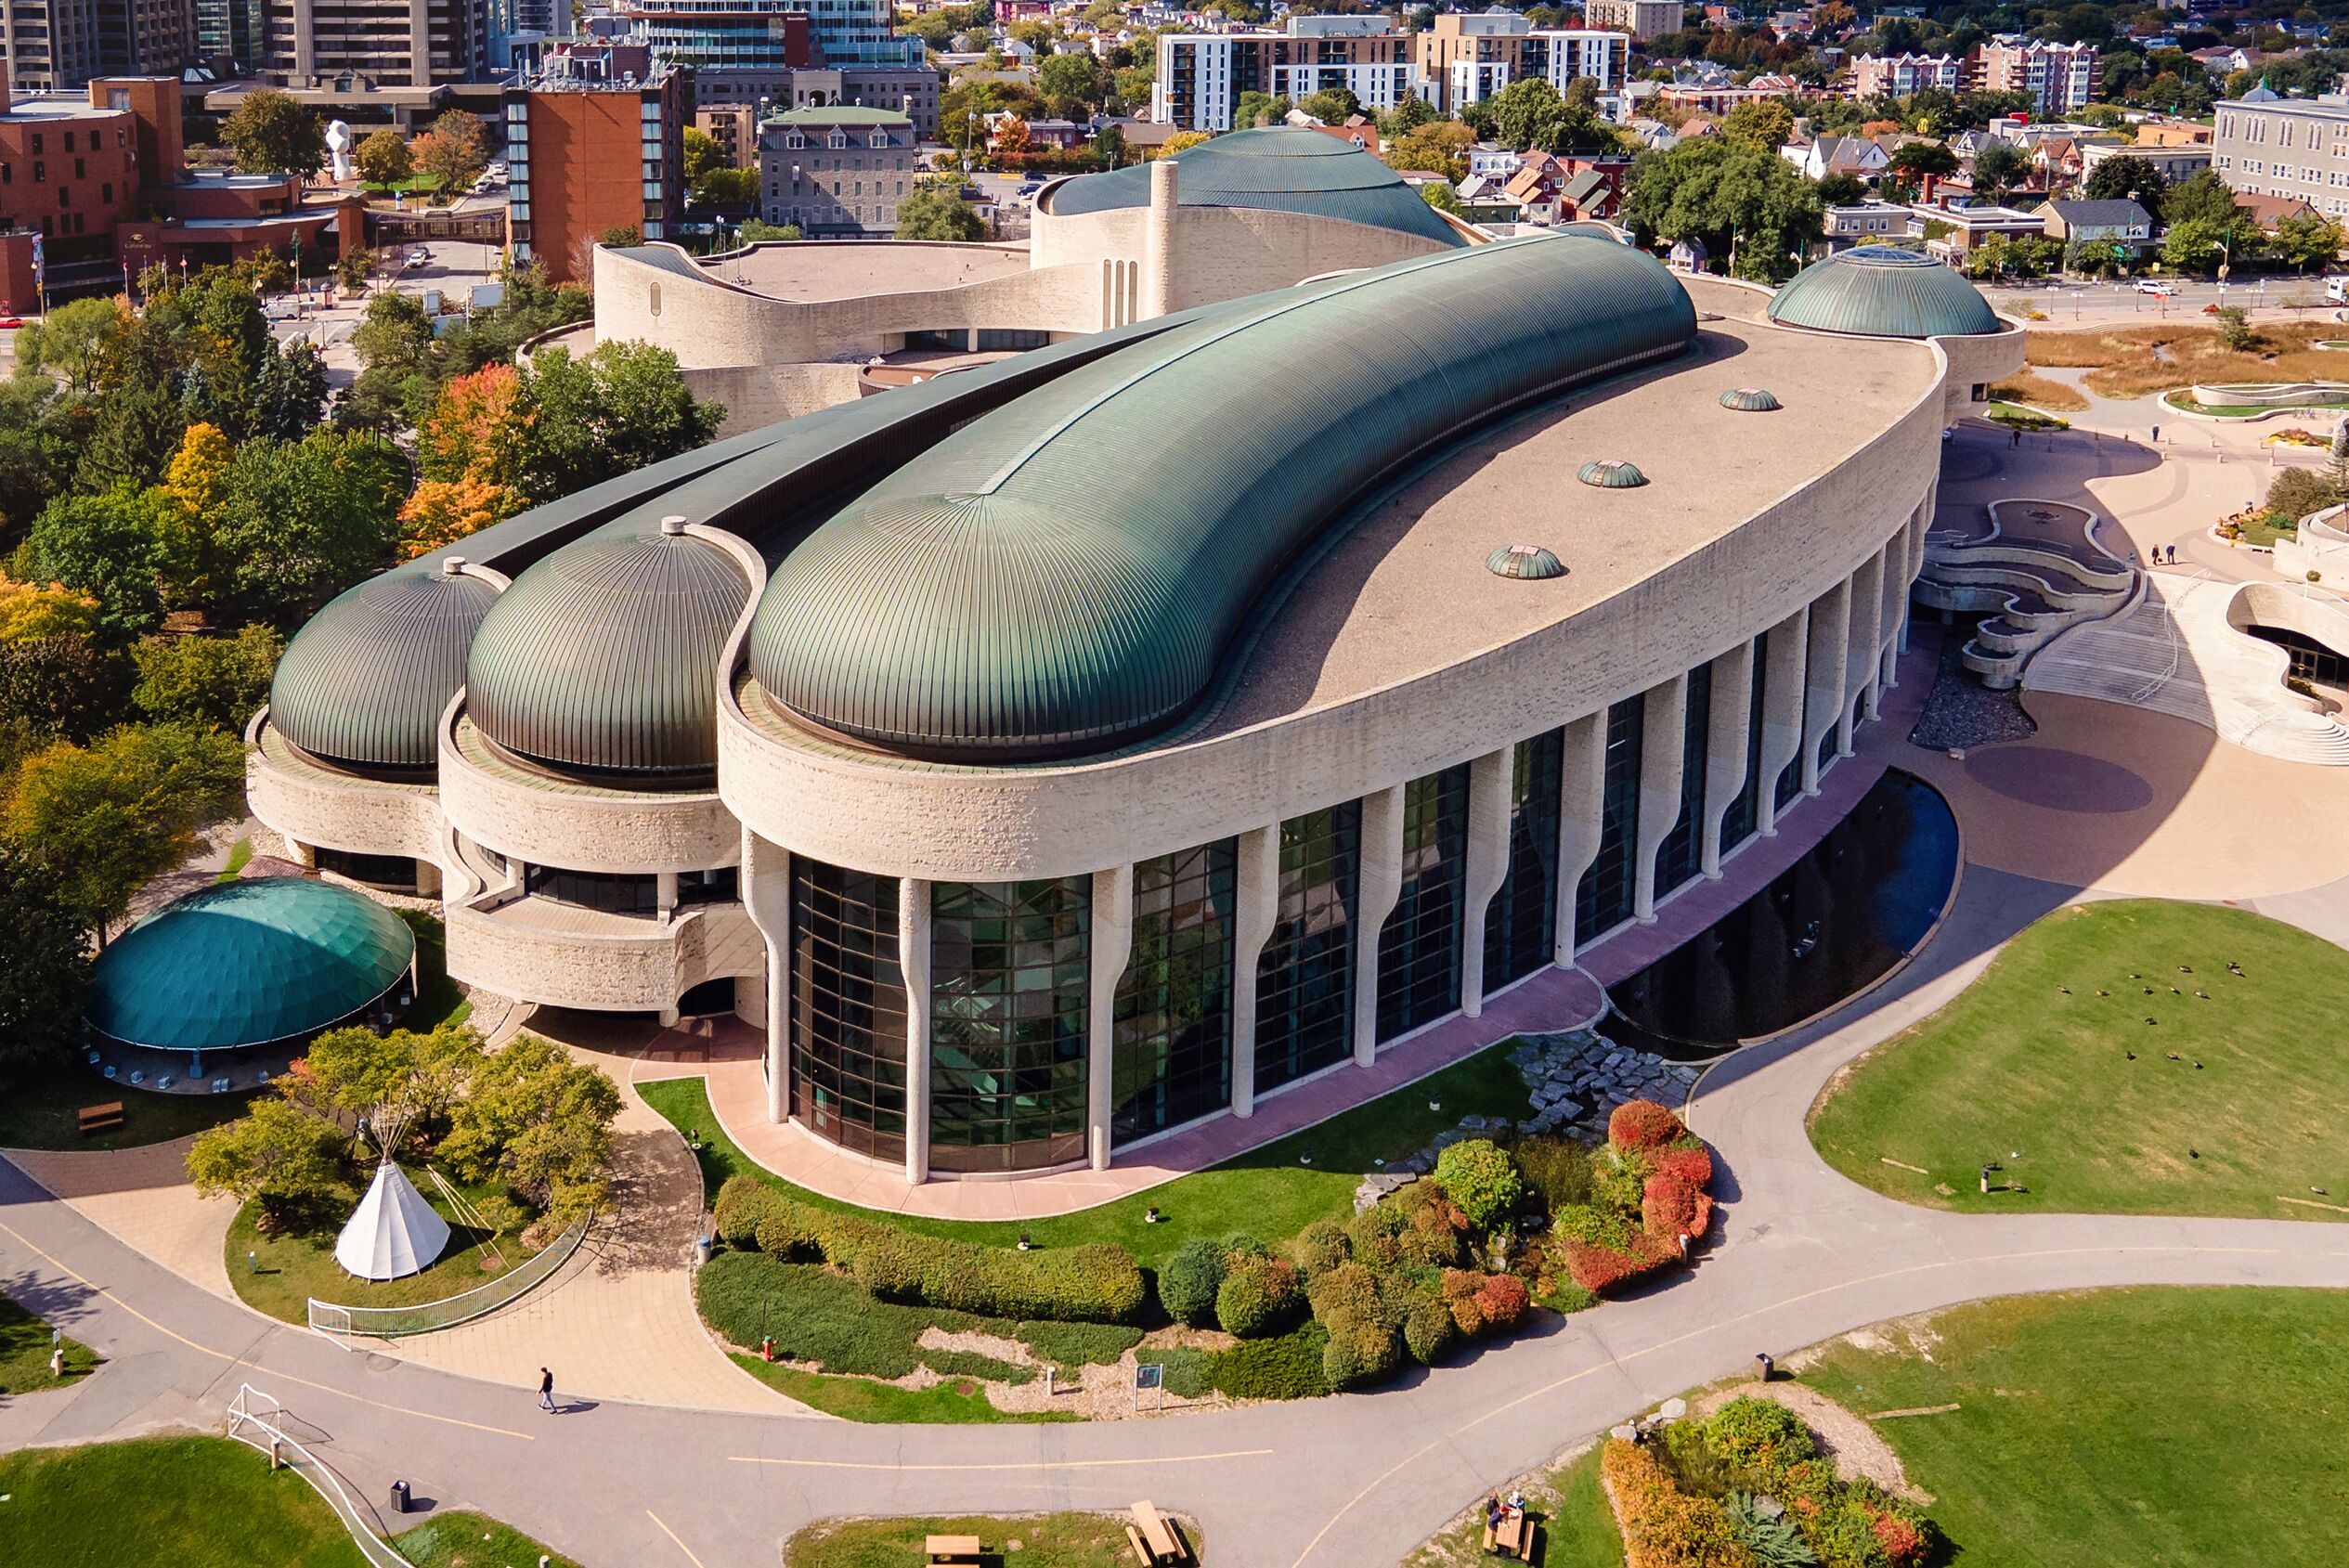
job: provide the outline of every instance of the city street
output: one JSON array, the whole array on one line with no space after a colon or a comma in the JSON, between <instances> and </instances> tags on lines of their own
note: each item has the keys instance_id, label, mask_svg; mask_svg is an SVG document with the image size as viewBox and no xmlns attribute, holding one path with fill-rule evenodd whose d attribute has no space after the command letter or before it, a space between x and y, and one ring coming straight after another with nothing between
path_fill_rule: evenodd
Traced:
<instances>
[{"instance_id":1,"label":"city street","mask_svg":"<svg viewBox=\"0 0 2349 1568\"><path fill-rule=\"evenodd\" d=\"M1985 284L1982 291L2000 312L2020 316L2032 309L2045 313L2050 327L2096 321L2133 324L2158 324L2167 319L2199 317L2209 305L2230 305L2279 316L2337 318L2344 307L2326 304L2324 278L2315 275L2302 279L2286 276L2257 278L2229 284L2182 279L2170 285L2175 292L2166 298L2136 290L2135 280L2091 282L2046 279L2005 285Z\"/></svg>"}]
</instances>

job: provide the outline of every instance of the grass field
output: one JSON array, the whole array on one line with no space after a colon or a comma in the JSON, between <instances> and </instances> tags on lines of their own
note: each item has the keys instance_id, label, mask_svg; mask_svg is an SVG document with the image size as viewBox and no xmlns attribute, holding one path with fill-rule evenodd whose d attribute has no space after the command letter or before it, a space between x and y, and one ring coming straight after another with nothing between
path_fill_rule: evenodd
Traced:
<instances>
[{"instance_id":1,"label":"grass field","mask_svg":"<svg viewBox=\"0 0 2349 1568\"><path fill-rule=\"evenodd\" d=\"M56 1388L87 1375L99 1364L95 1353L69 1337L64 1341L66 1379L54 1379L49 1372L52 1326L5 1296L0 1296L0 1398Z\"/></svg>"},{"instance_id":2,"label":"grass field","mask_svg":"<svg viewBox=\"0 0 2349 1568\"><path fill-rule=\"evenodd\" d=\"M1599 1482L1600 1449L1594 1445L1569 1460L1539 1471L1521 1484L1530 1514L1539 1521L1539 1562L1543 1568L1625 1568L1623 1542ZM1482 1554L1483 1516L1480 1509L1421 1545L1403 1562L1403 1568L1479 1568L1495 1561Z\"/></svg>"},{"instance_id":3,"label":"grass field","mask_svg":"<svg viewBox=\"0 0 2349 1568\"><path fill-rule=\"evenodd\" d=\"M2082 331L2030 330L2026 337L2026 360L2031 366L2084 368L2086 388L2107 397L2130 398L2193 384L2349 380L2349 354L2312 346L2337 330L2317 322L2260 323L2252 352L2227 351L2216 328L2179 318L2169 323Z\"/></svg>"},{"instance_id":4,"label":"grass field","mask_svg":"<svg viewBox=\"0 0 2349 1568\"><path fill-rule=\"evenodd\" d=\"M1901 1456L1909 1479L1935 1497L1928 1512L1953 1541L1955 1568L2263 1568L2349 1562L2349 1293L2294 1290L2148 1289L2004 1299L1944 1311L1920 1326L1882 1326L1868 1335L1875 1349L1839 1343L1801 1380L1856 1411L1957 1409L1875 1422Z\"/></svg>"},{"instance_id":5,"label":"grass field","mask_svg":"<svg viewBox=\"0 0 2349 1568\"><path fill-rule=\"evenodd\" d=\"M226 1268L240 1299L256 1310L289 1323L305 1324L308 1298L346 1306L406 1306L435 1302L493 1280L534 1256L512 1236L498 1238L495 1251L504 1266L487 1266L475 1247L484 1235L459 1223L448 1201L422 1172L409 1172L420 1190L451 1227L450 1240L441 1258L422 1273L382 1283L364 1283L343 1271L331 1252L340 1226L360 1199L357 1190L321 1214L314 1225L278 1235L262 1235L257 1226L258 1202L245 1204L231 1223L225 1244ZM459 1188L476 1203L487 1198L497 1184L478 1189ZM257 1259L257 1270L248 1259L249 1251Z\"/></svg>"},{"instance_id":6,"label":"grass field","mask_svg":"<svg viewBox=\"0 0 2349 1568\"><path fill-rule=\"evenodd\" d=\"M1969 1212L2099 1212L2335 1220L2349 1218L2349 1131L2336 1110L2349 1096L2349 1046L2338 1023L2342 997L2349 992L2349 952L2291 927L2239 910L2182 902L2112 900L2057 911L2018 936L1974 985L1941 1011L1843 1069L1812 1109L1810 1133L1823 1157L1856 1182L1905 1201ZM1990 1194L1979 1192L1979 1167L1994 1160Z\"/></svg>"},{"instance_id":7,"label":"grass field","mask_svg":"<svg viewBox=\"0 0 2349 1568\"><path fill-rule=\"evenodd\" d=\"M533 1568L545 1553L552 1568L578 1568L571 1560L550 1553L539 1543L506 1525L477 1513L454 1511L435 1514L398 1535L396 1544L402 1554L419 1568Z\"/></svg>"},{"instance_id":8,"label":"grass field","mask_svg":"<svg viewBox=\"0 0 2349 1568\"><path fill-rule=\"evenodd\" d=\"M980 1538L989 1568L1116 1568L1134 1561L1125 1542L1123 1517L1080 1512L1032 1515L825 1520L811 1524L784 1544L784 1568L900 1568L921 1561L923 1538L929 1535L974 1535ZM1212 1562L1196 1525L1184 1519L1177 1523L1198 1562Z\"/></svg>"},{"instance_id":9,"label":"grass field","mask_svg":"<svg viewBox=\"0 0 2349 1568\"><path fill-rule=\"evenodd\" d=\"M708 1195L733 1174L751 1174L799 1200L835 1211L853 1212L919 1232L1011 1246L1023 1231L1041 1248L1113 1241L1149 1267L1195 1237L1220 1237L1242 1230L1269 1241L1290 1237L1315 1219L1349 1213L1354 1188L1378 1160L1396 1160L1414 1152L1468 1113L1523 1120L1532 1109L1523 1076L1506 1059L1516 1042L1512 1038L1421 1081L1230 1161L1110 1204L1060 1217L1023 1222L983 1223L928 1220L862 1210L796 1186L756 1165L727 1137L710 1111L703 1081L695 1077L636 1084L637 1094L675 1126L702 1134L700 1160ZM1143 1215L1154 1204L1163 1223L1146 1224Z\"/></svg>"},{"instance_id":10,"label":"grass field","mask_svg":"<svg viewBox=\"0 0 2349 1568\"><path fill-rule=\"evenodd\" d=\"M1989 395L1993 399L2026 405L2051 413L2066 413L2085 410L2089 406L2087 398L2074 387L2025 369L1991 386Z\"/></svg>"}]
</instances>

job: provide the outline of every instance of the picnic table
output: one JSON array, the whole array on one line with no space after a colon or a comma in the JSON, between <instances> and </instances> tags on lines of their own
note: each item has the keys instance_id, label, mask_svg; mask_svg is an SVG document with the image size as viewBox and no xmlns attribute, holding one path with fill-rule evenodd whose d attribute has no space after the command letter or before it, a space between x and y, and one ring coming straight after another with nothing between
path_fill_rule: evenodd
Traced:
<instances>
[{"instance_id":1,"label":"picnic table","mask_svg":"<svg viewBox=\"0 0 2349 1568\"><path fill-rule=\"evenodd\" d=\"M1128 1531L1129 1540L1144 1557L1145 1563L1153 1565L1169 1562L1181 1563L1187 1560L1187 1550L1172 1527L1147 1498L1133 1505L1132 1512L1135 1523Z\"/></svg>"},{"instance_id":2,"label":"picnic table","mask_svg":"<svg viewBox=\"0 0 2349 1568\"><path fill-rule=\"evenodd\" d=\"M974 1568L981 1562L981 1540L976 1536L925 1536L925 1550L928 1562L932 1565L969 1565Z\"/></svg>"},{"instance_id":3,"label":"picnic table","mask_svg":"<svg viewBox=\"0 0 2349 1568\"><path fill-rule=\"evenodd\" d=\"M1483 1533L1483 1549L1488 1555L1507 1556L1525 1562L1532 1562L1536 1526L1530 1516L1521 1510L1505 1511L1498 1526L1487 1524Z\"/></svg>"},{"instance_id":4,"label":"picnic table","mask_svg":"<svg viewBox=\"0 0 2349 1568\"><path fill-rule=\"evenodd\" d=\"M124 1125L125 1120L124 1104L118 1101L81 1108L77 1115L78 1132L84 1135Z\"/></svg>"}]
</instances>

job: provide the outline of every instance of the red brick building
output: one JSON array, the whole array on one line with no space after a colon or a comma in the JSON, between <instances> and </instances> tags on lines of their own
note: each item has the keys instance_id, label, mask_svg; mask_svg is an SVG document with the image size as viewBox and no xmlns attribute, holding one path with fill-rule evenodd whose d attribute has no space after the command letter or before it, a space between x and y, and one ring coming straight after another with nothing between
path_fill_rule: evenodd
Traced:
<instances>
[{"instance_id":1,"label":"red brick building","mask_svg":"<svg viewBox=\"0 0 2349 1568\"><path fill-rule=\"evenodd\" d=\"M509 181L508 243L515 263L536 260L555 281L589 281L593 246L604 233L629 228L646 240L672 238L683 207L682 139L686 110L681 73L623 46L575 48L549 57L540 72L507 88L503 97Z\"/></svg>"}]
</instances>

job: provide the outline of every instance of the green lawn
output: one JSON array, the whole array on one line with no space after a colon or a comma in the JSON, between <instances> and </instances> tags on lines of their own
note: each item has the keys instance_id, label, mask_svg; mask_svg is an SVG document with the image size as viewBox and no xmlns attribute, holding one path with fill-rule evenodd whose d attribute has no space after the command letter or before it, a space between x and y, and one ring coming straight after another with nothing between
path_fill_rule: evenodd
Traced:
<instances>
[{"instance_id":1,"label":"green lawn","mask_svg":"<svg viewBox=\"0 0 2349 1568\"><path fill-rule=\"evenodd\" d=\"M849 1420L879 1424L975 1424L1058 1422L1083 1419L1075 1412L1006 1412L993 1406L978 1380L957 1377L926 1389L910 1389L862 1377L824 1375L765 1362L757 1355L731 1354L736 1365L781 1393L822 1411Z\"/></svg>"},{"instance_id":2,"label":"green lawn","mask_svg":"<svg viewBox=\"0 0 2349 1568\"><path fill-rule=\"evenodd\" d=\"M639 1083L635 1089L653 1108L679 1127L702 1134L700 1160L708 1195L733 1174L751 1174L798 1200L835 1211L852 1212L918 1232L1012 1246L1023 1231L1043 1248L1110 1241L1126 1247L1145 1266L1153 1266L1189 1239L1244 1231L1268 1241L1288 1238L1316 1219L1350 1213L1354 1188L1376 1160L1406 1158L1471 1112L1519 1121L1532 1112L1523 1075L1506 1058L1518 1043L1512 1037L1423 1080L1252 1152L1119 1201L1064 1216L1027 1222L980 1223L928 1220L861 1210L791 1185L753 1163L719 1127L699 1077ZM1149 1225L1142 1216L1154 1204L1164 1223Z\"/></svg>"},{"instance_id":3,"label":"green lawn","mask_svg":"<svg viewBox=\"0 0 2349 1568\"><path fill-rule=\"evenodd\" d=\"M28 1393L59 1386L88 1374L98 1365L98 1357L89 1349L68 1337L64 1342L66 1379L52 1379L49 1367L52 1326L5 1296L0 1296L0 1397Z\"/></svg>"},{"instance_id":4,"label":"green lawn","mask_svg":"<svg viewBox=\"0 0 2349 1568\"><path fill-rule=\"evenodd\" d=\"M2338 1018L2349 984L2349 952L2286 925L2232 908L2155 901L2111 901L2058 910L2017 937L1979 980L1940 1012L1862 1058L1832 1083L1811 1113L1810 1137L1826 1160L1862 1185L1911 1202L1967 1212L2099 1212L2335 1220L2349 1218L2349 1132L2337 1108L2349 1098L2349 1052ZM1979 1191L1979 1167L1997 1160L1987 1197Z\"/></svg>"},{"instance_id":5,"label":"green lawn","mask_svg":"<svg viewBox=\"0 0 2349 1568\"><path fill-rule=\"evenodd\" d=\"M397 1535L396 1543L401 1553L419 1568L534 1568L544 1553L553 1568L578 1568L571 1560L549 1553L542 1545L506 1525L480 1514L465 1511L436 1514Z\"/></svg>"},{"instance_id":6,"label":"green lawn","mask_svg":"<svg viewBox=\"0 0 2349 1568\"><path fill-rule=\"evenodd\" d=\"M923 1538L928 1535L976 1535L980 1538L989 1568L1118 1568L1134 1561L1124 1539L1124 1516L1075 1512L1035 1515L826 1520L803 1528L784 1545L784 1568L901 1568L921 1561ZM1200 1532L1187 1519L1178 1524L1198 1561L1208 1561Z\"/></svg>"},{"instance_id":7,"label":"green lawn","mask_svg":"<svg viewBox=\"0 0 2349 1568\"><path fill-rule=\"evenodd\" d=\"M407 1306L438 1301L491 1281L534 1256L511 1235L498 1238L496 1249L505 1266L487 1266L475 1245L483 1234L460 1224L444 1196L422 1171L409 1172L420 1190L451 1227L450 1243L431 1268L402 1279L370 1284L347 1275L331 1256L335 1237L361 1196L356 1189L320 1212L315 1223L287 1233L265 1236L257 1228L258 1202L245 1204L230 1225L225 1245L226 1266L240 1298L258 1311L295 1325L306 1323L306 1302L311 1298L344 1306ZM495 1183L477 1188L459 1187L476 1204L499 1189ZM249 1251L257 1257L257 1271L248 1258Z\"/></svg>"},{"instance_id":8,"label":"green lawn","mask_svg":"<svg viewBox=\"0 0 2349 1568\"><path fill-rule=\"evenodd\" d=\"M1599 1482L1600 1449L1594 1445L1571 1459L1545 1470L1521 1483L1529 1512L1539 1521L1540 1563L1543 1568L1625 1568L1622 1540ZM1403 1568L1478 1568L1494 1561L1482 1554L1483 1515L1480 1511L1428 1540L1405 1560Z\"/></svg>"},{"instance_id":9,"label":"green lawn","mask_svg":"<svg viewBox=\"0 0 2349 1568\"><path fill-rule=\"evenodd\" d=\"M1801 1380L1856 1411L1920 1410L1955 1403L1957 1410L1876 1421L1875 1428L1899 1451L1909 1478L1936 1497L1928 1511L1957 1549L1947 1561L1963 1568L2263 1568L2349 1562L2349 1292L2161 1288L2004 1299L1940 1312L1923 1327L1930 1359L1898 1328L1884 1336L1896 1342L1869 1352L1840 1343Z\"/></svg>"},{"instance_id":10,"label":"green lawn","mask_svg":"<svg viewBox=\"0 0 2349 1568\"><path fill-rule=\"evenodd\" d=\"M222 1095L165 1095L105 1080L78 1057L67 1062L32 1069L0 1087L0 1147L39 1149L116 1149L163 1142L214 1126L241 1115L253 1097L252 1092ZM116 1101L124 1105L123 1125L91 1136L79 1133L77 1116L81 1108Z\"/></svg>"}]
</instances>

